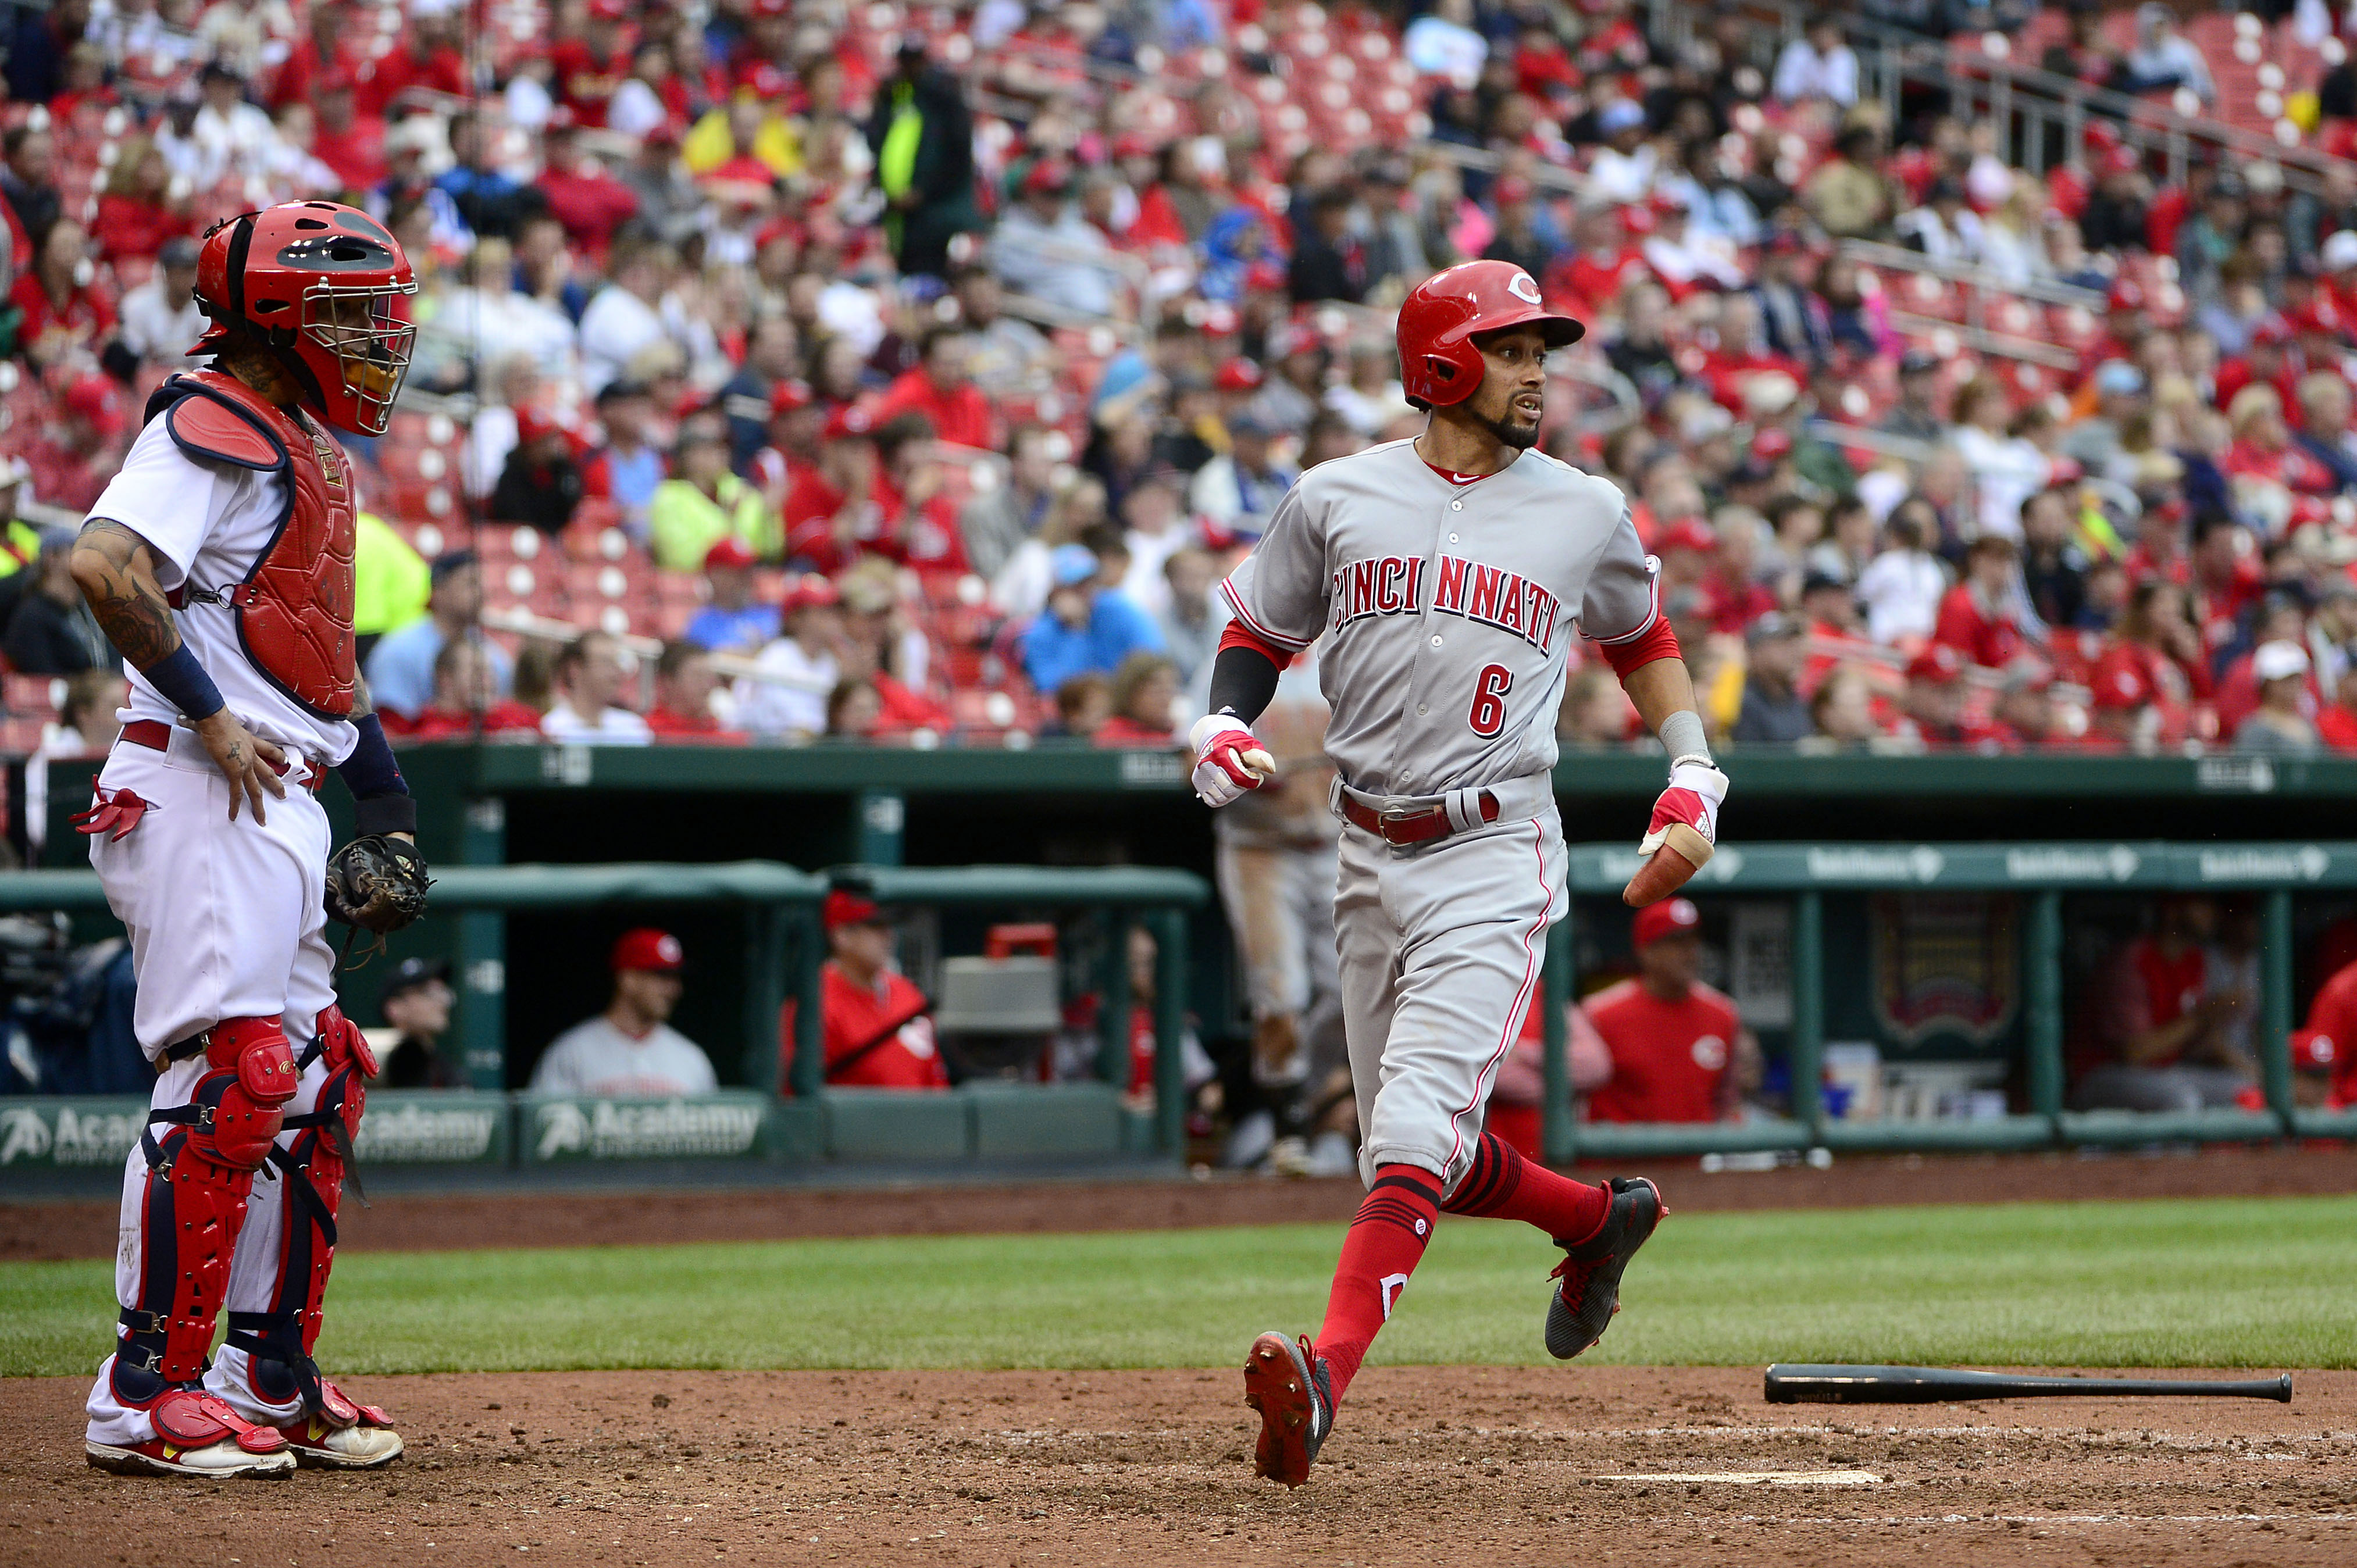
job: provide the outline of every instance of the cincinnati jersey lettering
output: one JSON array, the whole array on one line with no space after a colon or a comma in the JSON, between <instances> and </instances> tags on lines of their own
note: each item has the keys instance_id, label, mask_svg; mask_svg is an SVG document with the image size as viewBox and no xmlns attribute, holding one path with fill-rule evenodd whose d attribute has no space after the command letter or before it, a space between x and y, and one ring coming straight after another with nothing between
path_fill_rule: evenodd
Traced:
<instances>
[{"instance_id":1,"label":"cincinnati jersey lettering","mask_svg":"<svg viewBox=\"0 0 2357 1568\"><path fill-rule=\"evenodd\" d=\"M1512 571L1445 554L1437 558L1437 585L1432 608L1509 632L1544 653L1560 618L1560 601L1543 586ZM1330 624L1335 631L1367 618L1421 613L1426 563L1420 559L1388 556L1347 563L1332 574Z\"/></svg>"},{"instance_id":2,"label":"cincinnati jersey lettering","mask_svg":"<svg viewBox=\"0 0 2357 1568\"><path fill-rule=\"evenodd\" d=\"M1426 564L1422 558L1388 556L1347 563L1332 574L1330 621L1334 630L1368 617L1419 613L1423 607L1422 588Z\"/></svg>"}]
</instances>

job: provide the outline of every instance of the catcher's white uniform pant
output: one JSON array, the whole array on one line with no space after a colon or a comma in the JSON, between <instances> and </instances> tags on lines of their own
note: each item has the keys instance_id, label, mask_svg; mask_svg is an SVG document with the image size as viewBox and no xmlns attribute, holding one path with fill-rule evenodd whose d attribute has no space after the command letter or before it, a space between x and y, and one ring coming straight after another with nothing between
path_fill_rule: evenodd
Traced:
<instances>
[{"instance_id":1,"label":"catcher's white uniform pant","mask_svg":"<svg viewBox=\"0 0 2357 1568\"><path fill-rule=\"evenodd\" d=\"M317 1014L334 1002L334 954L324 935L324 875L330 846L328 819L307 784L309 761L291 756L285 799L269 800L266 823L256 824L244 808L233 823L228 818L229 784L191 732L175 727L167 752L119 742L97 780L109 792L128 789L151 805L122 840L93 837L90 854L113 910L127 927L137 985L134 1029L148 1058L227 1018L283 1015L286 1036L299 1058L315 1036ZM226 1310L268 1311L276 1294L289 1197L280 1170L267 1163L256 1174L233 1254ZM126 1159L117 1261L118 1304L136 1305L144 1262L146 1154L135 1144ZM206 1383L248 1420L275 1425L294 1420L301 1403L265 1404L251 1390L242 1351L219 1350ZM155 1436L146 1414L116 1405L103 1362L87 1405L91 1440L129 1446ZM207 1067L200 1056L169 1065L158 1076L150 1105L166 1110L187 1104ZM323 1060L303 1070L288 1115L309 1112L329 1072ZM281 1133L282 1148L298 1134Z\"/></svg>"},{"instance_id":2,"label":"catcher's white uniform pant","mask_svg":"<svg viewBox=\"0 0 2357 1568\"><path fill-rule=\"evenodd\" d=\"M1450 1191L1470 1165L1497 1072L1515 1043L1527 1011L1540 993L1547 928L1566 910L1567 854L1551 790L1536 800L1519 780L1496 789L1503 808L1496 823L1401 850L1354 825L1343 826L1335 911L1346 1032L1362 1135L1360 1169L1369 1186L1383 1164L1407 1164L1437 1173Z\"/></svg>"}]
</instances>

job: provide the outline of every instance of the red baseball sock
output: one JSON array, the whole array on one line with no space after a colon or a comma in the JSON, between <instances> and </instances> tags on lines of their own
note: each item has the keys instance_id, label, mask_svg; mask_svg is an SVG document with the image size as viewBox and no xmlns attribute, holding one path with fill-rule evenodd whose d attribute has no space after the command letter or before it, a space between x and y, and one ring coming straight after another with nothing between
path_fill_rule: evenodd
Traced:
<instances>
[{"instance_id":1,"label":"red baseball sock","mask_svg":"<svg viewBox=\"0 0 2357 1568\"><path fill-rule=\"evenodd\" d=\"M1602 1226L1609 1211L1609 1187L1576 1182L1524 1159L1514 1148L1486 1132L1480 1140L1471 1166L1444 1207L1451 1214L1523 1220L1544 1230L1560 1244L1568 1246L1593 1237Z\"/></svg>"},{"instance_id":2,"label":"red baseball sock","mask_svg":"<svg viewBox=\"0 0 2357 1568\"><path fill-rule=\"evenodd\" d=\"M1355 1217L1341 1250L1324 1321L1316 1338L1316 1351L1329 1360L1333 1394L1338 1403L1423 1254L1437 1219L1442 1183L1435 1174L1418 1167L1395 1164L1378 1167L1375 1181Z\"/></svg>"}]
</instances>

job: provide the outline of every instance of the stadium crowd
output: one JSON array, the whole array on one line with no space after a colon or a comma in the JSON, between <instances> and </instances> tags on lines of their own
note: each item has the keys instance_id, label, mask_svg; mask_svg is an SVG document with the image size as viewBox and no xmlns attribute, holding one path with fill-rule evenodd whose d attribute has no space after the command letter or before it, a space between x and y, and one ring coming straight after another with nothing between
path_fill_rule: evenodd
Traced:
<instances>
[{"instance_id":1,"label":"stadium crowd","mask_svg":"<svg viewBox=\"0 0 2357 1568\"><path fill-rule=\"evenodd\" d=\"M1895 119L1867 96L1841 17L1822 16L1769 58L1740 12L1700 7L1674 39L1631 0L1444 0L1419 5L990 0L957 8L746 0L673 8L628 0L340 5L245 0L62 0L11 14L0 156L10 280L1 317L0 649L18 676L65 676L110 660L43 531L90 504L199 324L188 298L196 238L213 219L274 199L338 195L380 212L417 263L415 363L395 426L363 458L361 618L379 705L406 736L724 743L752 737L1164 746L1187 726L1226 613L1215 586L1304 467L1419 428L1401 392L1386 311L1423 274L1473 255L1514 260L1591 332L1561 358L1546 449L1622 485L1719 739L1838 749L2357 750L2357 165L2293 182L2270 161L2197 160L2181 184L2102 113L2037 176L1998 159L1992 129L1910 93ZM1867 10L1925 33L2042 28L2046 69L2116 91L2214 105L2228 69L2156 7L2055 16L1960 3ZM1608 669L1576 656L1558 728L1569 747L1626 746L1637 726ZM2305 102L2316 146L2346 149L2357 86L2328 11ZM79 748L46 681L16 680L5 745ZM1975 290L2009 327L1961 326Z\"/></svg>"}]
</instances>

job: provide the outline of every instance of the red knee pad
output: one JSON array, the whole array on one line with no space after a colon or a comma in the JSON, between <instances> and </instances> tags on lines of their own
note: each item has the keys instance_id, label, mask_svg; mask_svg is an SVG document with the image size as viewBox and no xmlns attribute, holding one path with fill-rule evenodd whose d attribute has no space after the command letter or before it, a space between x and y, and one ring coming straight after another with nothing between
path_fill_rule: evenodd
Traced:
<instances>
[{"instance_id":1,"label":"red knee pad","mask_svg":"<svg viewBox=\"0 0 2357 1568\"><path fill-rule=\"evenodd\" d=\"M233 1075L221 1091L209 1132L200 1125L191 1134L191 1143L208 1144L222 1162L249 1170L259 1168L282 1128L285 1105L294 1098L299 1075L279 1016L223 1019L208 1034L204 1058L214 1072ZM210 1086L200 1085L200 1096Z\"/></svg>"}]
</instances>

